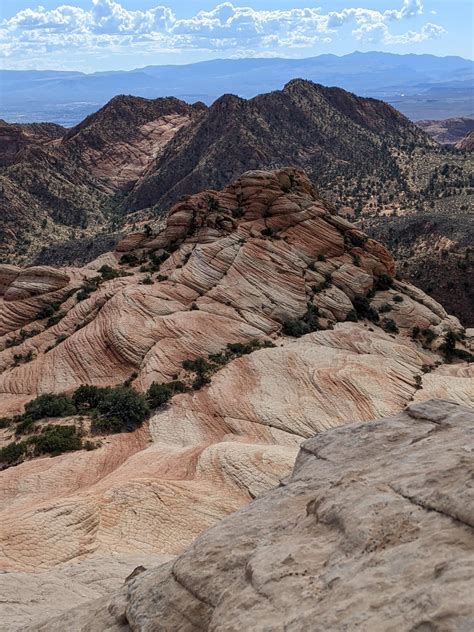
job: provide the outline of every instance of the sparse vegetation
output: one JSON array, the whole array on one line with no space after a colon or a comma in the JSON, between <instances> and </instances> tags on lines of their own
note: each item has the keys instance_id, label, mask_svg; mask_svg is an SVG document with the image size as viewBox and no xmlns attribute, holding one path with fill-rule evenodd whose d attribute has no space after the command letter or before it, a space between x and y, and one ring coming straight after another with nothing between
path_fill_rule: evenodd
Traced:
<instances>
[{"instance_id":1,"label":"sparse vegetation","mask_svg":"<svg viewBox=\"0 0 474 632\"><path fill-rule=\"evenodd\" d=\"M319 309L313 304L308 302L306 311L301 319L290 319L283 322L282 327L282 334L293 337L300 337L304 335L319 330Z\"/></svg>"},{"instance_id":2,"label":"sparse vegetation","mask_svg":"<svg viewBox=\"0 0 474 632\"><path fill-rule=\"evenodd\" d=\"M353 303L354 308L359 318L365 318L375 323L379 322L379 315L376 309L370 305L369 301L366 296L359 295L354 298Z\"/></svg>"}]
</instances>

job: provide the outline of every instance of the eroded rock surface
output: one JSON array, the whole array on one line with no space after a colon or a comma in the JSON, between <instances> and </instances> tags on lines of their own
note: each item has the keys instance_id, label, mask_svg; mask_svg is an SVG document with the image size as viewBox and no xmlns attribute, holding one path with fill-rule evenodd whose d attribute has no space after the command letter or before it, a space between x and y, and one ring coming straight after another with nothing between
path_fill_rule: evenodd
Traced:
<instances>
[{"instance_id":1,"label":"eroded rock surface","mask_svg":"<svg viewBox=\"0 0 474 632\"><path fill-rule=\"evenodd\" d=\"M82 384L115 385L128 380L142 393L153 383L185 378L183 361L221 352L228 343L268 342L274 345L231 360L214 373L209 385L175 396L168 406L158 409L138 432L109 436L99 449L30 460L1 472L0 569L13 573L49 572L71 561L112 555L177 555L206 529L279 483L289 475L302 440L349 422L365 422L401 411L410 401L443 396L471 406L474 402L472 373L466 363L444 364L439 348L447 331L463 333L459 322L417 288L394 279L395 264L386 249L357 230L321 199L301 170L285 169L273 172L249 171L223 192L208 191L186 199L174 207L163 230L157 234L136 233L110 253L84 268L42 271L50 284L35 282L38 271L0 268L0 282L9 287L0 299L0 416L21 412L26 402L44 392L69 393ZM104 281L81 297L77 291L100 273L104 264L124 275ZM288 336L287 327L305 323L310 314L314 330L299 338ZM14 440L12 428L3 428L0 437L2 445ZM18 616L35 616L20 603ZM413 327L430 332L421 335L413 340ZM26 293L7 296L13 287ZM68 606L82 603L71 597ZM9 617L17 617L10 603Z\"/></svg>"},{"instance_id":2,"label":"eroded rock surface","mask_svg":"<svg viewBox=\"0 0 474 632\"><path fill-rule=\"evenodd\" d=\"M467 631L474 627L473 584L474 556L474 499L472 486L474 411L447 401L430 401L411 405L403 413L367 424L352 424L317 435L303 444L290 479L205 533L177 559L133 577L116 596L99 600L56 619L27 629L48 632L68 630L134 630L143 632L196 631L332 630L367 630L407 632L426 630Z\"/></svg>"}]
</instances>

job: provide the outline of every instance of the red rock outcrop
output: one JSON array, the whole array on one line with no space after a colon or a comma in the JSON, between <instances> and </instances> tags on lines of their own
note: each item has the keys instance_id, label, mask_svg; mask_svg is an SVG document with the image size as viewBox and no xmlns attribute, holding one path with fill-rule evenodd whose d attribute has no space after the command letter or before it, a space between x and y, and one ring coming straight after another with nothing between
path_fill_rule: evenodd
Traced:
<instances>
[{"instance_id":1,"label":"red rock outcrop","mask_svg":"<svg viewBox=\"0 0 474 632\"><path fill-rule=\"evenodd\" d=\"M473 403L472 376L461 363L448 376L431 369L442 360L436 349L446 330L461 331L459 322L417 288L392 279L396 266L387 250L342 219L318 195L303 172L290 168L273 172L248 172L222 192L209 191L185 199L173 208L161 233L130 238L127 247L85 268L44 273L54 284L42 286L46 293L0 297L0 416L21 411L26 402L42 392L71 392L81 384L114 385L129 379L142 392L153 382L166 382L183 376L183 361L221 352L228 343L267 340L275 345L232 360L213 375L209 386L175 396L170 405L158 410L139 432L110 436L99 449L28 461L0 473L3 497L0 518L1 567L9 572L44 570L73 559L108 554L176 554L209 526L288 476L301 440L349 421L365 421L398 412L421 393L450 388L452 399ZM81 301L75 294L85 279L96 276L105 262L128 275L106 281ZM431 330L432 349L411 338L413 326ZM299 333L311 332L297 339L284 334L296 323L306 323L311 315L313 324ZM56 308L52 322L36 317L48 303ZM10 288L33 273L27 270L10 281ZM379 307L379 321L374 316L373 308Z\"/></svg>"}]
</instances>

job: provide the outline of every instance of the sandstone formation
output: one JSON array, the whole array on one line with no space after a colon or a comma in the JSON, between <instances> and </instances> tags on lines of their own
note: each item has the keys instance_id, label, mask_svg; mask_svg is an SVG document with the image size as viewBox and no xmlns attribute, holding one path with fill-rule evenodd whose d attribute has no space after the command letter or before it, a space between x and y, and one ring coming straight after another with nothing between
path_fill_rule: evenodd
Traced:
<instances>
[{"instance_id":1,"label":"sandstone formation","mask_svg":"<svg viewBox=\"0 0 474 632\"><path fill-rule=\"evenodd\" d=\"M134 555L177 555L206 529L288 477L302 440L349 422L365 422L401 411L410 401L439 396L474 405L472 372L465 362L444 365L440 347L448 330L462 338L460 322L417 288L394 278L395 264L387 250L342 218L316 192L305 174L295 168L248 172L221 192L207 191L185 199L173 208L161 233L137 233L118 245L120 252L109 253L83 269L43 270L45 282L38 283L38 270L4 270L6 294L0 297L0 417L22 411L25 403L44 392L69 393L82 384L115 385L128 380L138 391L145 391L153 382L164 383L187 376L182 362L221 352L230 343L268 342L272 345L232 359L213 374L209 385L174 396L169 405L157 409L146 424L137 431L103 438L99 449L30 460L0 472L0 567L27 584L29 572L54 572L57 565L112 555L123 561ZM23 604L7 606L12 621L33 621L34 612ZM14 441L12 427L0 428L1 446ZM80 590L67 601L68 607L81 603ZM413 339L413 327L426 332ZM24 294L9 294L11 288L21 288ZM50 305L53 316L44 315Z\"/></svg>"},{"instance_id":2,"label":"sandstone formation","mask_svg":"<svg viewBox=\"0 0 474 632\"><path fill-rule=\"evenodd\" d=\"M37 266L24 269L15 276L11 275L9 285L5 289L3 296L3 301L18 301L23 299L27 299L33 296L47 294L63 288L69 284L70 278L67 273L51 267L43 266ZM7 266L3 266L4 271Z\"/></svg>"},{"instance_id":3,"label":"sandstone formation","mask_svg":"<svg viewBox=\"0 0 474 632\"><path fill-rule=\"evenodd\" d=\"M474 498L469 479L473 464L474 411L444 400L410 405L403 413L367 424L350 424L316 436L303 443L290 479L202 535L178 558L156 568L139 569L113 597L101 598L50 620L25 628L34 631L86 630L92 632L138 630L143 632L194 631L334 630L375 630L379 632L424 630L467 631L474 627L474 607L472 601L474 554Z\"/></svg>"}]
</instances>

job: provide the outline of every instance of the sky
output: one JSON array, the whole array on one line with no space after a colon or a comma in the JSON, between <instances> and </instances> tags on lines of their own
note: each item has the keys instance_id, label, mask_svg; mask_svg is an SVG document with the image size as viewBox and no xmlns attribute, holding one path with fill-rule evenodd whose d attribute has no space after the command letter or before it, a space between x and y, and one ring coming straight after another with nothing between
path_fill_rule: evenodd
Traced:
<instances>
[{"instance_id":1,"label":"sky","mask_svg":"<svg viewBox=\"0 0 474 632\"><path fill-rule=\"evenodd\" d=\"M0 0L0 68L31 69L79 70L85 72L112 70L128 70L150 64L184 64L215 58L264 57L308 57L325 53L341 55L358 50L363 51L376 50L398 53L427 53L439 55L458 55L470 59L474 58L473 41L474 2L470 0L321 0L237 0L221 2L214 0L42 0L38 4L32 0Z\"/></svg>"}]
</instances>

